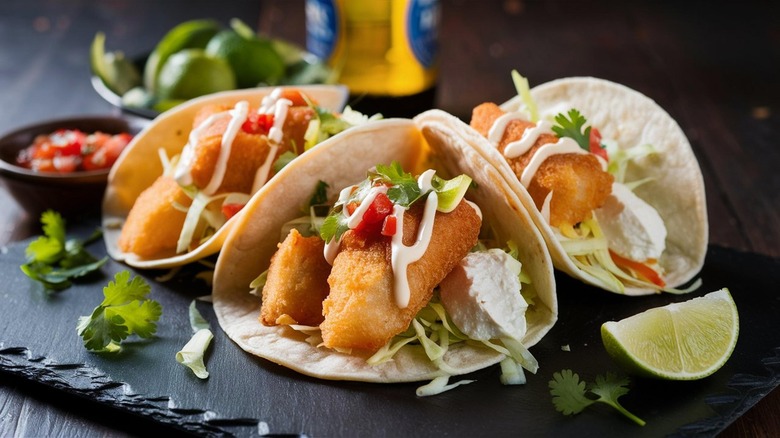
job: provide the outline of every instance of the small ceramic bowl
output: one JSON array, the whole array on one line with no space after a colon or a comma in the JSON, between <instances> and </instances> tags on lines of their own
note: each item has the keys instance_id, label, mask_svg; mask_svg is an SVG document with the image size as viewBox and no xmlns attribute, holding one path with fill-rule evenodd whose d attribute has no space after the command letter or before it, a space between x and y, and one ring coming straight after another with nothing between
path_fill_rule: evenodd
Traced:
<instances>
[{"instance_id":1,"label":"small ceramic bowl","mask_svg":"<svg viewBox=\"0 0 780 438\"><path fill-rule=\"evenodd\" d=\"M9 192L22 208L32 215L38 215L49 208L67 216L94 214L99 213L108 175L109 169L86 171L78 171L70 173L39 172L16 165L16 158L19 152L32 144L36 136L49 134L59 129L77 129L86 133L101 132L112 134L127 132L134 135L140 130L125 119L113 116L83 116L45 121L14 130L0 137L0 173L3 182Z\"/></svg>"}]
</instances>

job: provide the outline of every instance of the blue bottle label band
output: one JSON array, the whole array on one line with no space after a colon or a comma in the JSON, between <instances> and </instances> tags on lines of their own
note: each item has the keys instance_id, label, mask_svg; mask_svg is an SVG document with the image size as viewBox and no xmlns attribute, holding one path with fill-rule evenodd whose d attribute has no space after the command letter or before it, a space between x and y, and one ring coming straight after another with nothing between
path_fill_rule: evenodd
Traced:
<instances>
[{"instance_id":1,"label":"blue bottle label band","mask_svg":"<svg viewBox=\"0 0 780 438\"><path fill-rule=\"evenodd\" d=\"M440 17L439 0L410 0L407 15L407 41L414 55L419 63L426 68L430 68L434 63L436 59L438 50L438 30Z\"/></svg>"},{"instance_id":2,"label":"blue bottle label band","mask_svg":"<svg viewBox=\"0 0 780 438\"><path fill-rule=\"evenodd\" d=\"M326 61L330 58L336 46L339 37L340 19L335 0L306 0L305 10L306 22L306 42L307 50L319 58Z\"/></svg>"}]
</instances>

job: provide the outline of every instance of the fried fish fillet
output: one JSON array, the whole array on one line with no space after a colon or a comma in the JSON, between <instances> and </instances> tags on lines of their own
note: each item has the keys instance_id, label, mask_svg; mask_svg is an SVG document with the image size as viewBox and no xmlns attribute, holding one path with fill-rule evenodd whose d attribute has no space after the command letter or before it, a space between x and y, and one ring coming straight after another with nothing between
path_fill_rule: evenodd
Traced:
<instances>
[{"instance_id":1,"label":"fried fish fillet","mask_svg":"<svg viewBox=\"0 0 780 438\"><path fill-rule=\"evenodd\" d=\"M344 234L340 252L336 257L329 277L330 293L323 303L324 321L320 326L325 347L331 348L375 351L385 344L394 336L406 330L413 318L431 299L434 288L476 244L482 220L472 207L465 202L461 202L451 213L436 213L430 244L422 258L408 266L408 278L411 294L409 305L405 308L398 308L394 295L394 276L391 264L391 246L388 238L365 238L351 230ZM404 214L403 245L410 246L415 242L424 204L418 203Z\"/></svg>"},{"instance_id":2,"label":"fried fish fillet","mask_svg":"<svg viewBox=\"0 0 780 438\"><path fill-rule=\"evenodd\" d=\"M591 154L558 154L546 159L531 180L528 191L538 209L541 209L545 199L552 190L553 194L550 204L550 224L557 227L574 225L590 217L593 210L602 206L611 192L611 187L614 179L612 175L603 170L597 158ZM506 112L493 103L483 103L473 110L470 125L486 138L494 121ZM557 142L558 138L551 134L542 134L528 152L516 158L505 158L518 179L537 150L545 144ZM514 120L509 123L497 149L502 153L508 144L521 138L526 129L533 127L534 123L518 120Z\"/></svg>"},{"instance_id":3,"label":"fried fish fillet","mask_svg":"<svg viewBox=\"0 0 780 438\"><path fill-rule=\"evenodd\" d=\"M239 129L233 142L224 177L216 193L232 192L251 193L256 172L266 161L271 150L269 139L266 135L248 133ZM195 149L195 158L190 172L195 186L202 189L208 185L213 175L220 152L223 133L227 130L230 118L221 118L206 127L201 133ZM315 115L315 110L307 106L291 106L288 111L282 130L283 136L274 156L270 158L272 162L283 153L289 151L299 154L303 152L304 136L310 121ZM231 106L209 105L199 111L194 120L193 129L201 125L209 116L231 109ZM249 112L257 112L255 107Z\"/></svg>"},{"instance_id":4,"label":"fried fish fillet","mask_svg":"<svg viewBox=\"0 0 780 438\"><path fill-rule=\"evenodd\" d=\"M154 183L142 192L136 200L122 228L118 243L121 251L134 253L145 258L156 256L162 253L175 253L179 236L186 216L185 212L175 208L176 204L183 206L190 206L191 200L172 177L162 175L157 178Z\"/></svg>"},{"instance_id":5,"label":"fried fish fillet","mask_svg":"<svg viewBox=\"0 0 780 438\"><path fill-rule=\"evenodd\" d=\"M327 280L331 268L324 256L324 242L319 236L303 237L296 229L292 229L283 242L278 245L278 249L271 260L266 282L262 292L262 303L260 319L263 324L269 326L276 325L285 319L290 322L286 315L296 323L311 326L318 326L323 320L322 303L328 294L329 288Z\"/></svg>"}]
</instances>

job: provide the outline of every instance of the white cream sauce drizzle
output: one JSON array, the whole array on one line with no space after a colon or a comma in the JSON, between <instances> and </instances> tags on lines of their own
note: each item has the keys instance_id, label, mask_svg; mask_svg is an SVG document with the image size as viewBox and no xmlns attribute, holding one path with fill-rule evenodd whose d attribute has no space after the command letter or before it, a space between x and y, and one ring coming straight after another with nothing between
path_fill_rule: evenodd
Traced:
<instances>
[{"instance_id":1,"label":"white cream sauce drizzle","mask_svg":"<svg viewBox=\"0 0 780 438\"><path fill-rule=\"evenodd\" d=\"M426 251L431 239L436 210L438 206L438 194L433 190L432 181L435 170L426 170L418 179L418 185L422 193L430 192L425 202L424 210L415 242L412 246L403 245L403 226L404 214L408 208L398 205L394 205L392 215L396 217L396 232L391 239L391 265L394 277L394 297L399 308L407 308L410 298L410 288L408 282L407 270L408 266L421 258ZM387 186L372 187L359 206L350 216L345 206L343 214L348 217L348 224L351 229L357 226L368 208L378 194L387 192ZM339 250L340 240L333 239L325 245L324 254L327 261L332 264ZM356 186L352 186L341 190L338 202L345 202ZM481 213L476 205L472 205L481 218Z\"/></svg>"},{"instance_id":2,"label":"white cream sauce drizzle","mask_svg":"<svg viewBox=\"0 0 780 438\"><path fill-rule=\"evenodd\" d=\"M247 101L240 101L232 109L211 115L193 130L188 137L188 142L183 149L181 157L174 173L174 177L178 183L184 186L194 184L191 173L195 158L195 147L203 131L219 120L230 117L230 120L221 140L219 156L212 177L207 185L202 191L208 195L214 194L224 180L232 145L243 123L247 120L249 113L249 105ZM262 99L258 114L274 114L274 123L268 134L270 144L267 158L256 173L253 183L252 193L256 192L267 180L280 142L283 136L282 130L292 102L288 99L281 98L282 89L278 88Z\"/></svg>"},{"instance_id":3,"label":"white cream sauce drizzle","mask_svg":"<svg viewBox=\"0 0 780 438\"><path fill-rule=\"evenodd\" d=\"M407 272L408 266L418 260L425 254L431 239L435 215L438 204L438 195L433 190L431 182L435 171L427 169L418 179L418 185L423 193L431 191L426 200L423 215L419 226L415 243L411 246L403 245L403 221L406 208L398 205L394 205L393 214L396 218L396 233L392 236L391 245L391 262L394 278L394 293L396 304L399 308L407 308L411 295Z\"/></svg>"},{"instance_id":4,"label":"white cream sauce drizzle","mask_svg":"<svg viewBox=\"0 0 780 438\"><path fill-rule=\"evenodd\" d=\"M227 164L231 153L232 145L239 130L248 117L249 111L249 105L247 101L239 101L234 108L228 111L231 118L221 140L219 155L211 178L206 187L202 190L205 194L210 195L214 194L222 183L227 169Z\"/></svg>"},{"instance_id":5,"label":"white cream sauce drizzle","mask_svg":"<svg viewBox=\"0 0 780 438\"><path fill-rule=\"evenodd\" d=\"M572 139L568 137L562 137L555 143L548 143L538 148L521 174L520 181L524 187L528 187L542 163L553 155L573 153L580 154L590 154L583 149ZM527 128L520 139L510 143L505 147L503 155L508 158L516 158L528 152L542 134L555 134L552 130L552 122L541 120L533 127ZM526 120L523 112L511 112L501 115L492 125L488 133L488 139L496 148L503 137L510 120Z\"/></svg>"}]
</instances>

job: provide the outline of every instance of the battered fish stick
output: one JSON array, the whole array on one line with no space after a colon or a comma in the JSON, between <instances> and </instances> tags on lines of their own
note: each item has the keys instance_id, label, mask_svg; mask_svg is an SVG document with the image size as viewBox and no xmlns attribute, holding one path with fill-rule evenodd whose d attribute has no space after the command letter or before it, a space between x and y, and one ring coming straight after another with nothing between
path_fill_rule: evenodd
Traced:
<instances>
[{"instance_id":1,"label":"battered fish stick","mask_svg":"<svg viewBox=\"0 0 780 438\"><path fill-rule=\"evenodd\" d=\"M186 213L176 208L176 205L188 207L191 201L174 179L164 175L159 177L152 185L142 192L130 212L122 229L118 243L121 250L125 252L131 252L143 257L149 257L175 251Z\"/></svg>"},{"instance_id":2,"label":"battered fish stick","mask_svg":"<svg viewBox=\"0 0 780 438\"><path fill-rule=\"evenodd\" d=\"M397 305L394 293L394 274L391 264L391 244L389 239L365 237L351 230L344 234L339 254L335 258L328 282L330 286L330 294L323 304L325 320L320 326L325 347L337 349L356 349L374 351L386 344L392 337L406 330L416 313L429 302L433 294L433 289L476 244L481 224L481 218L473 208L462 200L451 213L436 212L431 240L422 258L409 265L407 276L411 293L408 306L402 308ZM415 242L423 213L424 203L417 203L404 214L403 244L409 246Z\"/></svg>"},{"instance_id":3,"label":"battered fish stick","mask_svg":"<svg viewBox=\"0 0 780 438\"><path fill-rule=\"evenodd\" d=\"M269 326L285 323L295 323L312 326L317 326L323 321L322 302L328 294L329 287L327 281L331 268L323 256L324 242L319 236L303 237L296 229L292 229L271 259L266 282L262 292L262 303L260 319L263 324Z\"/></svg>"},{"instance_id":4,"label":"battered fish stick","mask_svg":"<svg viewBox=\"0 0 780 438\"><path fill-rule=\"evenodd\" d=\"M214 193L232 192L251 193L256 172L269 158L269 153L273 152L274 156L270 158L271 162L284 152L290 151L299 154L303 152L304 135L310 121L315 115L314 109L307 106L294 106L289 108L283 124L281 142L272 150L272 144L267 135L270 124L257 127L257 133L252 129L239 129L232 143L225 173L221 183ZM229 118L221 118L205 126L193 151L194 157L190 172L193 184L200 189L205 188L212 179L222 147L222 137L228 127ZM202 109L196 118L193 128L200 126L209 116L230 110L232 107L218 106L210 106ZM258 123L273 122L269 117ZM250 108L250 113L257 113L257 108Z\"/></svg>"},{"instance_id":5,"label":"battered fish stick","mask_svg":"<svg viewBox=\"0 0 780 438\"><path fill-rule=\"evenodd\" d=\"M554 192L550 204L550 224L555 227L572 226L590 217L593 210L602 206L611 192L614 177L603 170L597 157L592 154L565 153L550 156L539 167L527 188L537 208L541 210L544 202L550 192ZM486 138L491 128L499 117L506 113L494 103L483 103L473 110L470 125ZM542 146L557 142L558 138L555 134L543 133L536 140L532 147L525 153L515 158L504 156L519 180L533 157ZM507 145L522 138L524 133L537 125L531 122L516 119L509 122L498 145L498 150L504 155Z\"/></svg>"}]
</instances>

